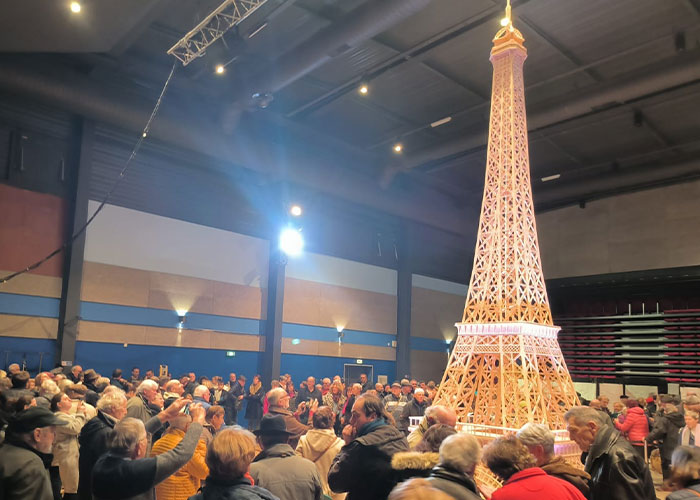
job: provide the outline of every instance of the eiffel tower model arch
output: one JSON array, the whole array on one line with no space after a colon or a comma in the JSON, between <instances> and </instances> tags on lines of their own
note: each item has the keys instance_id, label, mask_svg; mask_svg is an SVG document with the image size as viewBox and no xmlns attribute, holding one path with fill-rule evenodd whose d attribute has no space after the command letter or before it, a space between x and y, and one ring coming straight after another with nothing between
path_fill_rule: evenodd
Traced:
<instances>
[{"instance_id":1,"label":"eiffel tower model arch","mask_svg":"<svg viewBox=\"0 0 700 500\"><path fill-rule=\"evenodd\" d=\"M495 36L490 57L493 67L493 79L485 183L472 273L462 321L457 324L458 336L434 402L454 408L462 429L488 439L516 430L528 422L544 423L553 430L558 441L568 441L563 415L570 408L578 404L578 399L557 340L558 327L554 326L542 271L531 188L523 75L523 64L527 56L522 34L513 26L509 0L503 27Z\"/></svg>"}]
</instances>

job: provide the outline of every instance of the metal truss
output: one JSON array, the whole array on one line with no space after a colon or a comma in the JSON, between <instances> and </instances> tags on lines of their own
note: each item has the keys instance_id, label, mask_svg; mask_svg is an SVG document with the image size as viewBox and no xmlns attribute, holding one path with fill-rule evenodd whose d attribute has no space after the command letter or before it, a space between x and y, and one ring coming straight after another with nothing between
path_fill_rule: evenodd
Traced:
<instances>
[{"instance_id":1,"label":"metal truss","mask_svg":"<svg viewBox=\"0 0 700 500\"><path fill-rule=\"evenodd\" d=\"M238 24L265 3L268 0L226 0L198 25L184 36L181 40L167 51L168 55L173 55L186 66L193 60L204 55L209 46L224 35L229 29Z\"/></svg>"}]
</instances>

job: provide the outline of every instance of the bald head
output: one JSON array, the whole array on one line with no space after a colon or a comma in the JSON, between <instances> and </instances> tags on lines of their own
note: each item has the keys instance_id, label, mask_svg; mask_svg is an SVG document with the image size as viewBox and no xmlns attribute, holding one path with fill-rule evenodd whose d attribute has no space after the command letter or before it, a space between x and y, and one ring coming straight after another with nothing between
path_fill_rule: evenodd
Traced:
<instances>
[{"instance_id":1,"label":"bald head","mask_svg":"<svg viewBox=\"0 0 700 500\"><path fill-rule=\"evenodd\" d=\"M442 424L455 428L457 421L457 415L453 409L440 405L434 405L425 409L425 416L428 421L429 426L436 424Z\"/></svg>"}]
</instances>

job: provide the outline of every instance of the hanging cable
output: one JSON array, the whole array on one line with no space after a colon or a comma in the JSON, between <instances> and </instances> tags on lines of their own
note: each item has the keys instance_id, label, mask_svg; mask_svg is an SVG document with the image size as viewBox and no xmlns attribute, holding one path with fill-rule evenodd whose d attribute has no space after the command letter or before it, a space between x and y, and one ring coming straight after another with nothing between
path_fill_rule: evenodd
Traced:
<instances>
[{"instance_id":1,"label":"hanging cable","mask_svg":"<svg viewBox=\"0 0 700 500\"><path fill-rule=\"evenodd\" d=\"M172 67L151 113L142 131L142 132L118 176L96 210L82 226L61 246L57 248L43 258L21 270L0 278L0 285L5 283L21 275L38 268L56 255L67 249L87 228L90 224L102 210L114 192L125 176L128 169L131 163L139 151L150 130L152 124L156 117L164 97L177 67L177 62L175 62Z\"/></svg>"}]
</instances>

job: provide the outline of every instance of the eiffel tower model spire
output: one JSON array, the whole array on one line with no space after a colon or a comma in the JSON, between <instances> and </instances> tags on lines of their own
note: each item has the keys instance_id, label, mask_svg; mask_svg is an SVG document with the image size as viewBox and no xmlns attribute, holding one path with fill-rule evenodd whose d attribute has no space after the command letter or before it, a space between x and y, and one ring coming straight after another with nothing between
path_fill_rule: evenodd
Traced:
<instances>
[{"instance_id":1,"label":"eiffel tower model spire","mask_svg":"<svg viewBox=\"0 0 700 500\"><path fill-rule=\"evenodd\" d=\"M487 434L501 434L530 422L544 423L554 430L564 430L563 413L579 402L557 341L558 327L554 326L543 277L531 190L523 74L523 64L527 56L522 35L513 25L509 0L502 26L494 38L490 59L494 67L485 184L473 268L462 321L457 324L458 337L434 403L455 408L459 422L472 424Z\"/></svg>"}]
</instances>

